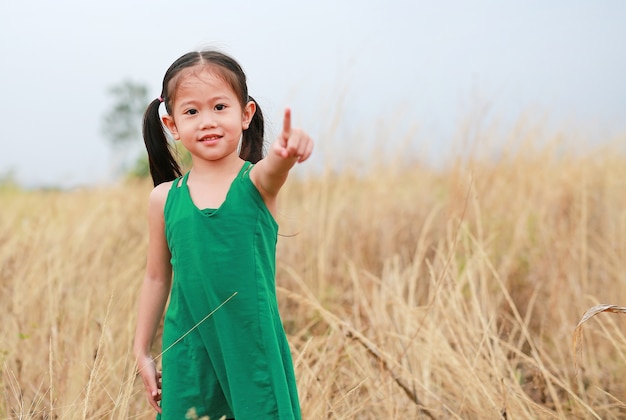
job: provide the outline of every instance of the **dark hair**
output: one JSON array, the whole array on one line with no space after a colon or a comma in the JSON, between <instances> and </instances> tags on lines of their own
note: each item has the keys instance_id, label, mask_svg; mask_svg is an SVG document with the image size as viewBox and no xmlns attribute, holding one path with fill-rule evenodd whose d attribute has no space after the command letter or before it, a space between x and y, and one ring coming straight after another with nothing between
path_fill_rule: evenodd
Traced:
<instances>
[{"instance_id":1,"label":"dark hair","mask_svg":"<svg viewBox=\"0 0 626 420\"><path fill-rule=\"evenodd\" d=\"M143 136L149 159L150 172L155 186L161 183L173 180L183 174L172 146L168 141L159 114L159 107L162 100L165 104L166 110L171 115L171 107L174 101L177 87L180 80L178 76L183 69L202 64L210 66L212 71L221 77L230 85L237 96L242 108L250 101L257 102L248 94L246 76L240 65L232 58L218 51L208 50L197 52L190 52L177 59L167 70L164 77L160 97L150 103L144 115L143 126ZM243 132L240 157L245 160L255 163L262 159L264 150L264 119L260 108L257 103L255 112L247 130Z\"/></svg>"}]
</instances>

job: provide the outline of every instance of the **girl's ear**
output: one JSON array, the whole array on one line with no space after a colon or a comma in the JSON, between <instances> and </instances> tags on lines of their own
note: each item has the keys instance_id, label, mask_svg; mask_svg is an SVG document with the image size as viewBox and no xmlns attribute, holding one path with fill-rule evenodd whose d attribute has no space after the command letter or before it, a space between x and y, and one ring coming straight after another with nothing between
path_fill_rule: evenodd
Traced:
<instances>
[{"instance_id":1,"label":"girl's ear","mask_svg":"<svg viewBox=\"0 0 626 420\"><path fill-rule=\"evenodd\" d=\"M180 138L179 134L178 133L174 119L169 114L168 116L167 114L162 116L162 122L171 133L175 140L179 140Z\"/></svg>"},{"instance_id":2,"label":"girl's ear","mask_svg":"<svg viewBox=\"0 0 626 420\"><path fill-rule=\"evenodd\" d=\"M247 130L254 115L256 110L256 103L253 101L249 101L246 105L243 110L243 114L242 125L243 130Z\"/></svg>"}]
</instances>

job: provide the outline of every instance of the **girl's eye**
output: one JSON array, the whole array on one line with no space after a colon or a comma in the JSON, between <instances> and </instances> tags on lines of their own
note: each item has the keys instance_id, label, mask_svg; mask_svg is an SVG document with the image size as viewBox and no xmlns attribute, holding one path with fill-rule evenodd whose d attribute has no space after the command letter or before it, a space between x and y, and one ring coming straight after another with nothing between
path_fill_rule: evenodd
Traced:
<instances>
[{"instance_id":1,"label":"girl's eye","mask_svg":"<svg viewBox=\"0 0 626 420\"><path fill-rule=\"evenodd\" d=\"M194 115L198 113L199 112L195 109L190 109L186 111L185 110L185 114L192 115Z\"/></svg>"},{"instance_id":2,"label":"girl's eye","mask_svg":"<svg viewBox=\"0 0 626 420\"><path fill-rule=\"evenodd\" d=\"M226 105L222 104L219 104L215 106L215 110L220 111L226 109Z\"/></svg>"}]
</instances>

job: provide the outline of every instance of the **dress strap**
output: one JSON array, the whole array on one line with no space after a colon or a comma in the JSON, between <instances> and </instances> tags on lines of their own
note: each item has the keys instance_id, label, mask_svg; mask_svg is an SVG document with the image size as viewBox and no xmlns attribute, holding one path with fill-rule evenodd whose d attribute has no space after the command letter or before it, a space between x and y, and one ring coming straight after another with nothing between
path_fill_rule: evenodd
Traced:
<instances>
[{"instance_id":1,"label":"dress strap","mask_svg":"<svg viewBox=\"0 0 626 420\"><path fill-rule=\"evenodd\" d=\"M254 166L255 165L248 161L246 161L242 167L242 168L240 172L241 177L245 178L250 176L249 175L250 171Z\"/></svg>"},{"instance_id":2,"label":"dress strap","mask_svg":"<svg viewBox=\"0 0 626 420\"><path fill-rule=\"evenodd\" d=\"M187 182L190 171L188 171L182 176L182 180L179 181L178 184L179 187L188 185L187 184Z\"/></svg>"},{"instance_id":3,"label":"dress strap","mask_svg":"<svg viewBox=\"0 0 626 420\"><path fill-rule=\"evenodd\" d=\"M182 185L186 184L186 178L187 174L183 175L185 176L180 176L174 179L172 182L170 189L170 191L180 188Z\"/></svg>"}]
</instances>

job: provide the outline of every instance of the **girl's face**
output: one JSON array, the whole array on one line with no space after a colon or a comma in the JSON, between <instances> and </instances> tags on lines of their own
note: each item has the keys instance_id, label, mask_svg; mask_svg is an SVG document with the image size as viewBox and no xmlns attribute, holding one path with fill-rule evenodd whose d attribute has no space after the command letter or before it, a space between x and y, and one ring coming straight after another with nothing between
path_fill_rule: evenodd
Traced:
<instances>
[{"instance_id":1,"label":"girl's face","mask_svg":"<svg viewBox=\"0 0 626 420\"><path fill-rule=\"evenodd\" d=\"M243 130L247 129L255 111L255 105L252 101L247 103L243 109L232 87L221 77L205 66L200 65L184 70L180 77L171 110L171 115L163 115L163 122L176 140L180 140L184 146L191 154L193 158L209 161L214 161L233 156L237 156L237 149Z\"/></svg>"}]
</instances>

